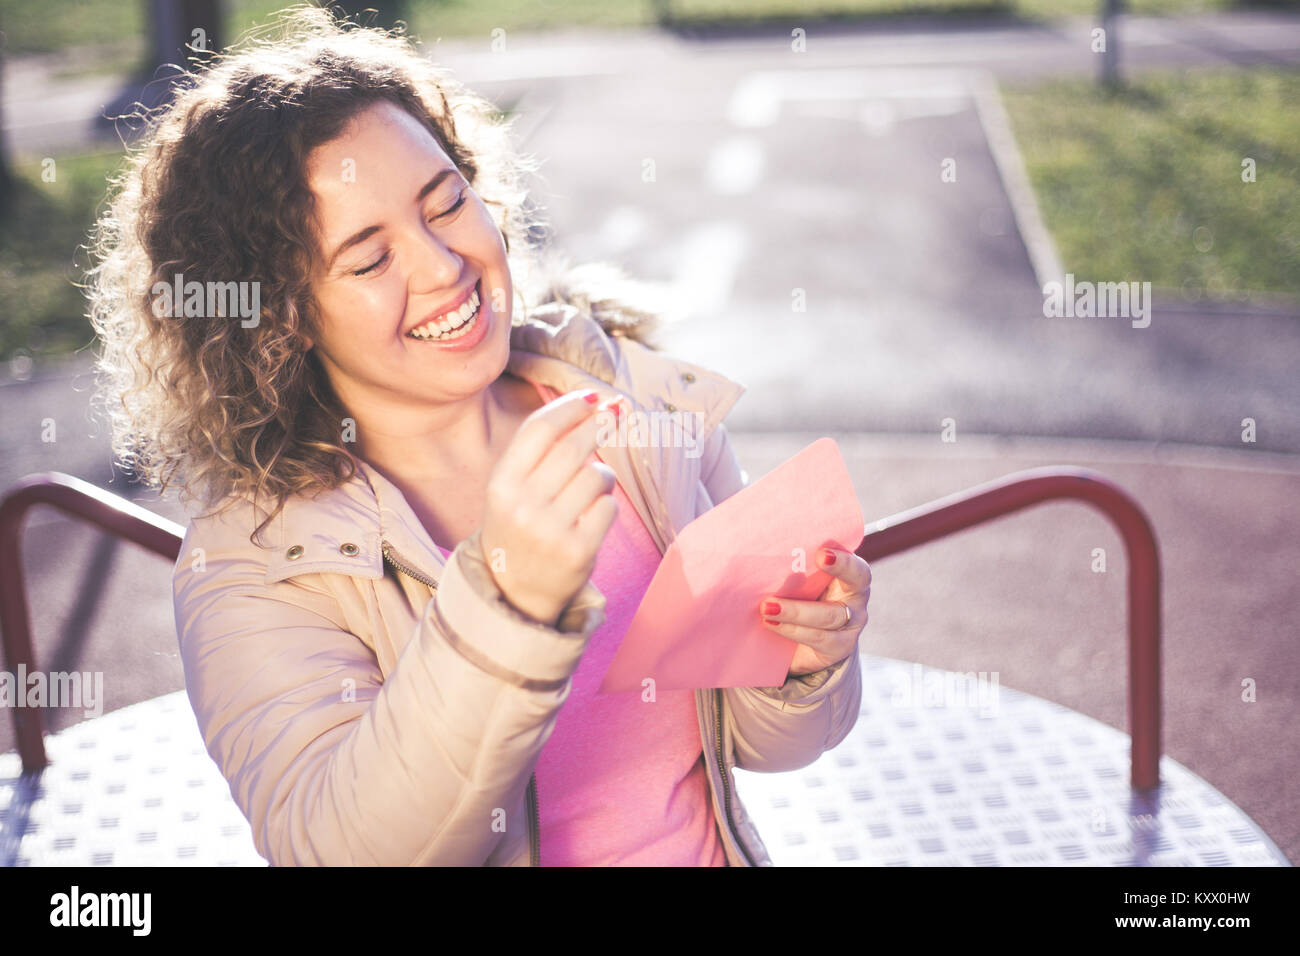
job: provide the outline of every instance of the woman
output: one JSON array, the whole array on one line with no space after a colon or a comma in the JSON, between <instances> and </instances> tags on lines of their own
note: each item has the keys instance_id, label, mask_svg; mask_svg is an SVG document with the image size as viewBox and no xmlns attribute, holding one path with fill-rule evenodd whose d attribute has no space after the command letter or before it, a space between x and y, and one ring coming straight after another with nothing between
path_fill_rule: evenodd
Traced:
<instances>
[{"instance_id":1,"label":"woman","mask_svg":"<svg viewBox=\"0 0 1300 956\"><path fill-rule=\"evenodd\" d=\"M286 34L221 59L177 98L133 160L97 233L91 297L120 455L138 474L199 504L174 571L175 612L187 690L206 744L251 825L256 848L271 864L490 865L758 865L770 862L731 785L730 767L778 771L804 766L848 735L861 702L856 642L866 617L870 570L854 554L834 552L834 581L820 601L782 601L769 627L801 643L784 686L596 696L595 688L674 533L744 483L721 420L744 388L702 367L664 356L642 341L653 317L572 288L577 269L537 307L517 309L513 279L530 265L520 160L485 101L462 89L396 35L339 24L319 9L289 15ZM618 410L699 413L699 448L597 441Z\"/></svg>"}]
</instances>

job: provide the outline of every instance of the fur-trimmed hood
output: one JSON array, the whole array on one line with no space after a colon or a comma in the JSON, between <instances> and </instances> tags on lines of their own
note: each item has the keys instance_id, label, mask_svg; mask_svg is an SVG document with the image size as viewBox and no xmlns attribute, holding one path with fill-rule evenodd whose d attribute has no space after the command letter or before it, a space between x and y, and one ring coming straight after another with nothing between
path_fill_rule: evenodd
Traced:
<instances>
[{"instance_id":1,"label":"fur-trimmed hood","mask_svg":"<svg viewBox=\"0 0 1300 956\"><path fill-rule=\"evenodd\" d=\"M596 322L608 335L631 339L658 351L661 346L656 340L666 325L667 296L661 286L630 278L619 266L601 261L573 265L567 257L551 254L536 261L521 284L526 304L525 315L549 306L569 305Z\"/></svg>"}]
</instances>

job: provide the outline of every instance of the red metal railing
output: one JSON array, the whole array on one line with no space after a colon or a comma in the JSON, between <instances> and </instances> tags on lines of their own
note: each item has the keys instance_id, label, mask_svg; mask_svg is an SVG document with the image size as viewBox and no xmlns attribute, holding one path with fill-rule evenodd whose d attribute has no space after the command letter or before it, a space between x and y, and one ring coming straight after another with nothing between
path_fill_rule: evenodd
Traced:
<instances>
[{"instance_id":1,"label":"red metal railing","mask_svg":"<svg viewBox=\"0 0 1300 956\"><path fill-rule=\"evenodd\" d=\"M27 476L10 489L0 501L0 639L7 668L14 674L21 663L29 673L36 670L21 556L22 531L27 512L35 505L48 505L86 521L117 537L124 538L173 561L178 557L184 528L120 497L77 478L62 473L52 472ZM42 769L48 764L44 746L42 721L39 708L13 708L18 748L25 772Z\"/></svg>"},{"instance_id":2,"label":"red metal railing","mask_svg":"<svg viewBox=\"0 0 1300 956\"><path fill-rule=\"evenodd\" d=\"M856 553L868 562L898 553L1046 501L1072 499L1092 504L1112 521L1124 541L1128 568L1128 654L1129 660L1128 711L1131 746L1131 786L1146 791L1159 785L1159 761L1161 752L1160 605L1161 588L1158 546L1152 527L1137 503L1123 490L1099 474L1083 468L1049 467L1019 472L881 520L867 527L867 533Z\"/></svg>"},{"instance_id":3,"label":"red metal railing","mask_svg":"<svg viewBox=\"0 0 1300 956\"><path fill-rule=\"evenodd\" d=\"M1094 505L1114 523L1124 540L1128 564L1129 720L1132 745L1131 785L1143 791L1158 786L1161 719L1160 680L1160 573L1157 541L1148 520L1134 500L1105 477L1086 469L1053 467L1020 472L869 524L857 554L872 562L1049 500L1075 499ZM119 497L73 477L57 473L31 475L8 492L0 503L0 629L6 663L12 672L23 662L29 671L35 671L21 561L21 530L27 511L35 504L48 504L175 561L179 553L184 528ZM46 764L39 710L14 708L17 734L24 770L42 769Z\"/></svg>"}]
</instances>

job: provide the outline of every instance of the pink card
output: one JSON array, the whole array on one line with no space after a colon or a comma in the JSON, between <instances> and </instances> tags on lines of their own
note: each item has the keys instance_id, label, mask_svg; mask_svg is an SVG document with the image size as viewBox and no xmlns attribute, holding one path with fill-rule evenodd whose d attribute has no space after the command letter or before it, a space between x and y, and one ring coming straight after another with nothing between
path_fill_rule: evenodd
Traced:
<instances>
[{"instance_id":1,"label":"pink card","mask_svg":"<svg viewBox=\"0 0 1300 956\"><path fill-rule=\"evenodd\" d=\"M816 565L816 550L824 545L854 552L864 538L864 521L847 469L834 440L824 437L688 524L669 546L602 682L599 693L643 690L643 680L653 678L657 690L739 687L777 687L785 683L797 644L763 625L758 605L766 594L816 601L834 578Z\"/></svg>"}]
</instances>

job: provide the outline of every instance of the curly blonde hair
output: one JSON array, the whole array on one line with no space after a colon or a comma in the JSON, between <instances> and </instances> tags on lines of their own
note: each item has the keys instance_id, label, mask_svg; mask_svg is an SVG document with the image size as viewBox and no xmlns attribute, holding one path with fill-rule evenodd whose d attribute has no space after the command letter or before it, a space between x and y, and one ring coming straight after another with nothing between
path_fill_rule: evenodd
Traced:
<instances>
[{"instance_id":1,"label":"curly blonde hair","mask_svg":"<svg viewBox=\"0 0 1300 956\"><path fill-rule=\"evenodd\" d=\"M534 157L516 152L510 141L512 121L501 120L491 102L469 91L421 54L402 31L360 27L323 8L297 5L277 14L280 29L262 27L194 72L184 71L175 100L155 116L110 183L110 203L90 234L96 264L88 272L89 319L102 341L97 363L115 454L128 473L165 492L171 486L208 507L248 499L273 505L250 539L261 533L291 495L339 485L356 474L356 462L336 429L345 412L304 336L312 333L319 316L309 279L321 255L313 227L314 203L304 166L313 149L337 137L356 114L379 101L392 101L420 120L493 212L516 277L516 326L529 309L525 287L541 260L533 241L546 226L536 206L527 205L524 177L541 166ZM151 290L178 274L201 283L257 282L261 314L251 328L225 317L178 320L155 315ZM600 291L618 287L618 269L585 266L569 275L596 279L596 295L552 275L541 289L542 300L577 302L611 334L647 341L657 317L629 305L614 309Z\"/></svg>"}]
</instances>

